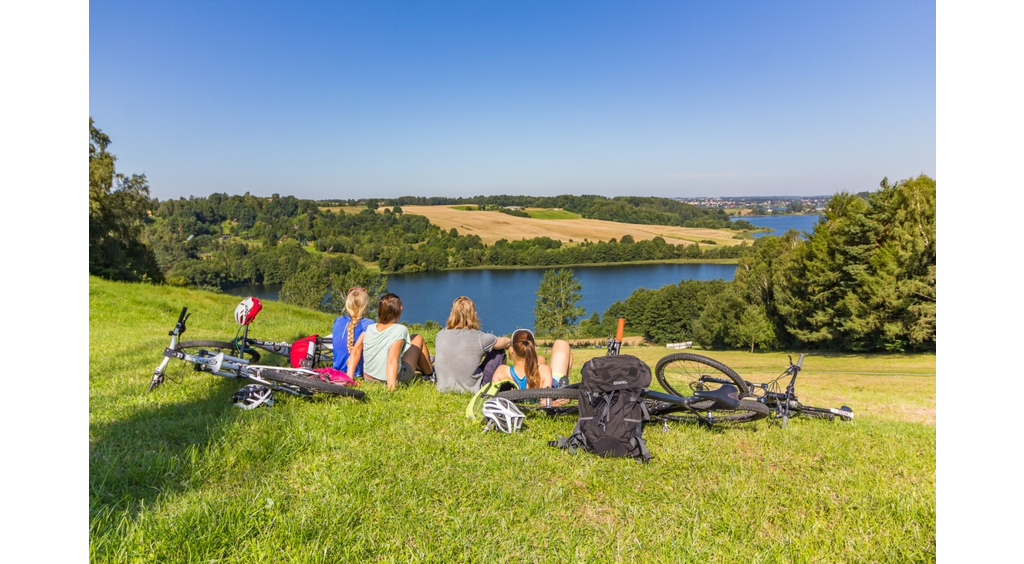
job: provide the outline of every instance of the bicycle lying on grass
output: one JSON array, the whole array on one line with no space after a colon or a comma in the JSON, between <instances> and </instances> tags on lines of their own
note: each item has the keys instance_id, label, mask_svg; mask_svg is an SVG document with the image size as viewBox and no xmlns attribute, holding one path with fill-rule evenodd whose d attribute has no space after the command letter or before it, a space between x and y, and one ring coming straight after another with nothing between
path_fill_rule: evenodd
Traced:
<instances>
[{"instance_id":1,"label":"bicycle lying on grass","mask_svg":"<svg viewBox=\"0 0 1024 564\"><path fill-rule=\"evenodd\" d=\"M652 421L661 421L667 426L668 421L693 421L710 426L717 423L742 423L759 420L769 416L771 410L763 403L741 399L741 388L734 385L722 385L699 390L692 396L684 396L671 389L669 394L644 389L640 392L644 408ZM531 389L519 389L500 392L496 396L507 399L517 405L520 409L538 411L554 416L579 413L579 401L598 401L594 398L581 398L580 383L555 388ZM624 330L625 319L619 317L615 336L608 339L606 356L615 356L620 354Z\"/></svg>"},{"instance_id":2,"label":"bicycle lying on grass","mask_svg":"<svg viewBox=\"0 0 1024 564\"><path fill-rule=\"evenodd\" d=\"M325 393L362 399L366 396L364 392L331 382L316 372L301 368L289 368L251 364L250 360L229 355L216 347L204 348L200 343L211 343L230 344L213 341L195 341L179 343L178 339L186 331L186 323L188 316L187 307L182 309L175 327L168 333L171 338L170 344L164 352L164 359L154 372L148 389L149 393L162 384L167 376L165 371L171 359L179 359L193 364L194 370L210 373L229 378L246 378L263 384L273 389L309 398L316 393Z\"/></svg>"},{"instance_id":3,"label":"bicycle lying on grass","mask_svg":"<svg viewBox=\"0 0 1024 564\"><path fill-rule=\"evenodd\" d=\"M655 376L664 389L674 394L679 394L679 390L689 390L697 393L727 386L738 388L741 398L752 398L769 409L774 421L778 421L784 427L790 417L799 415L830 420L837 418L849 422L854 416L852 409L845 405L838 409L806 406L799 402L795 392L795 383L802 366L805 355L801 353L795 365L789 356L789 367L773 380L765 383L755 383L746 380L729 367L713 359L692 353L677 353L662 358L656 366ZM791 377L783 391L780 381L787 376Z\"/></svg>"},{"instance_id":4,"label":"bicycle lying on grass","mask_svg":"<svg viewBox=\"0 0 1024 564\"><path fill-rule=\"evenodd\" d=\"M242 334L231 341L204 340L186 341L180 342L177 347L180 350L193 353L203 350L214 353L223 352L237 358L247 359L251 363L258 363L262 357L258 349L290 359L292 351L293 344L288 342L276 342L259 340L249 336L250 325L262 308L261 301L251 296L242 301L235 310L235 317L240 326ZM319 364L328 365L332 364L333 358L332 336L327 336L316 339L315 348L315 355Z\"/></svg>"},{"instance_id":5,"label":"bicycle lying on grass","mask_svg":"<svg viewBox=\"0 0 1024 564\"><path fill-rule=\"evenodd\" d=\"M699 423L707 425L744 423L766 418L770 415L769 407L760 402L739 399L738 388L727 385L715 389L698 391L692 396L681 396L644 389L640 396L651 421L660 421L666 424L670 421ZM551 416L574 414L579 413L580 392L578 383L564 387L537 389L518 389L499 392L496 396L509 400L525 411L541 412Z\"/></svg>"}]
</instances>

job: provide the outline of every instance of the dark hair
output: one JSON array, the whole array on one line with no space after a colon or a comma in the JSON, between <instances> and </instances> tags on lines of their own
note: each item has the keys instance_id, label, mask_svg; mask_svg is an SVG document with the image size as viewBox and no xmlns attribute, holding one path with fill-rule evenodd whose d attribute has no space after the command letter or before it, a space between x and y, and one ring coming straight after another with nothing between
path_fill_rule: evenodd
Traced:
<instances>
[{"instance_id":1,"label":"dark hair","mask_svg":"<svg viewBox=\"0 0 1024 564\"><path fill-rule=\"evenodd\" d=\"M379 299L377 315L378 319L378 323L386 324L395 322L400 318L402 310L402 303L400 298L395 294L389 293L384 295Z\"/></svg>"}]
</instances>

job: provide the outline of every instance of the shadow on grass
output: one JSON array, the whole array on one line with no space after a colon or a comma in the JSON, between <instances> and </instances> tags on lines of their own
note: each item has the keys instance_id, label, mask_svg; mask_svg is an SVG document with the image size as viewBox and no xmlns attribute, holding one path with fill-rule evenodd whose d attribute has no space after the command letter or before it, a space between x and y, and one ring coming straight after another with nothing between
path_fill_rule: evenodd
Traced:
<instances>
[{"instance_id":1,"label":"shadow on grass","mask_svg":"<svg viewBox=\"0 0 1024 564\"><path fill-rule=\"evenodd\" d=\"M104 511L128 511L134 518L147 502L151 503L159 495L180 491L187 488L201 462L202 452L234 423L230 398L241 385L238 380L218 379L207 395L179 403L154 403L139 408L131 417L91 429L89 480L90 519Z\"/></svg>"}]
</instances>

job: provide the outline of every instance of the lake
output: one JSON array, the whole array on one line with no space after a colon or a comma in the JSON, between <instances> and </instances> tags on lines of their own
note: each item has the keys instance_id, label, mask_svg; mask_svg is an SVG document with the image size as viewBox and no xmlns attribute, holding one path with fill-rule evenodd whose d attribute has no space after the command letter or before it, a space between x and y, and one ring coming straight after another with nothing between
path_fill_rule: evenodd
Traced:
<instances>
[{"instance_id":1,"label":"lake","mask_svg":"<svg viewBox=\"0 0 1024 564\"><path fill-rule=\"evenodd\" d=\"M782 236L788 229L793 228L800 232L805 231L809 233L812 232L814 224L818 221L819 215L782 215L780 216L754 216L732 217L732 221L743 219L758 227L765 227L773 229L773 232L761 233L753 233L753 237L757 238L768 235L773 236Z\"/></svg>"},{"instance_id":2,"label":"lake","mask_svg":"<svg viewBox=\"0 0 1024 564\"><path fill-rule=\"evenodd\" d=\"M544 269L491 269L444 271L388 275L388 290L402 297L403 307L402 320L408 323L420 323L431 319L443 325L449 315L452 302L461 295L469 296L476 305L483 329L497 334L508 334L520 327L532 328L536 294ZM667 284L676 284L682 280L732 280L737 266L729 264L675 263L665 264L619 265L576 267L572 269L582 285L582 298L578 305L586 308L588 317L595 311L602 313L617 300L624 300L638 287L655 289ZM236 287L226 292L238 296L255 296L265 300L277 300L280 285Z\"/></svg>"}]
</instances>

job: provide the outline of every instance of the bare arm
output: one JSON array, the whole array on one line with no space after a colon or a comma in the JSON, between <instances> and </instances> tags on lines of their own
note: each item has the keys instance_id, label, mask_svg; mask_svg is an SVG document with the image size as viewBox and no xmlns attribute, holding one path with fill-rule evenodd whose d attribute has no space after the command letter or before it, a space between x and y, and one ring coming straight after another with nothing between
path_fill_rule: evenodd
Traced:
<instances>
[{"instance_id":1,"label":"bare arm","mask_svg":"<svg viewBox=\"0 0 1024 564\"><path fill-rule=\"evenodd\" d=\"M397 378L399 367L400 358L405 341L403 339L395 340L388 351L387 368L386 382L387 380L387 387L389 391L394 391L397 386Z\"/></svg>"},{"instance_id":2,"label":"bare arm","mask_svg":"<svg viewBox=\"0 0 1024 564\"><path fill-rule=\"evenodd\" d=\"M363 345L365 334L364 333L359 336L358 340L354 343L349 355L348 364L348 375L354 379L356 368L362 357Z\"/></svg>"},{"instance_id":3,"label":"bare arm","mask_svg":"<svg viewBox=\"0 0 1024 564\"><path fill-rule=\"evenodd\" d=\"M493 349L503 350L508 348L511 344L511 340L506 337L497 337L495 343L492 348Z\"/></svg>"}]
</instances>

